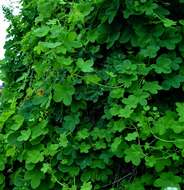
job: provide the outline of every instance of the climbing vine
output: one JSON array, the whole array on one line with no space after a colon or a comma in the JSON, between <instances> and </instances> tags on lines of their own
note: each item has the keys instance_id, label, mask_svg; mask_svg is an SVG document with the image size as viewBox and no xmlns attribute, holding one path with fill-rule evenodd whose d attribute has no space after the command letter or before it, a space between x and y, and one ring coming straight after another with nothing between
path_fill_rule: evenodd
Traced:
<instances>
[{"instance_id":1,"label":"climbing vine","mask_svg":"<svg viewBox=\"0 0 184 190\"><path fill-rule=\"evenodd\" d=\"M184 100L183 96L184 86L184 47L183 43L184 21L184 0L171 1L147 0L78 0L74 1L60 0L22 0L22 9L19 15L13 16L10 9L4 9L6 17L11 23L8 29L8 37L5 46L6 51L5 58L1 63L1 79L6 83L0 98L0 189L27 190L33 189L42 190L103 190L137 190L160 189L164 190L168 187L174 187L180 189L184 186L183 176L184 152Z\"/></svg>"}]
</instances>

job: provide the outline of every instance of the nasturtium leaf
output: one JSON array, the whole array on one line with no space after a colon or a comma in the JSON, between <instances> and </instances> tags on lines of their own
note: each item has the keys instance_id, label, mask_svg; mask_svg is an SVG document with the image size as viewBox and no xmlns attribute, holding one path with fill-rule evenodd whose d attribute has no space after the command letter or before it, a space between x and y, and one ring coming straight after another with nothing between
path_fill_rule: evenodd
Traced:
<instances>
[{"instance_id":1,"label":"nasturtium leaf","mask_svg":"<svg viewBox=\"0 0 184 190\"><path fill-rule=\"evenodd\" d=\"M145 57L153 58L157 56L157 52L159 51L160 47L155 45L151 45L145 48L146 49L141 49L140 54L144 56Z\"/></svg>"},{"instance_id":2,"label":"nasturtium leaf","mask_svg":"<svg viewBox=\"0 0 184 190\"><path fill-rule=\"evenodd\" d=\"M176 21L174 21L170 19L166 18L165 18L163 19L162 20L162 21L165 27L169 27L174 26L176 25Z\"/></svg>"},{"instance_id":3,"label":"nasturtium leaf","mask_svg":"<svg viewBox=\"0 0 184 190\"><path fill-rule=\"evenodd\" d=\"M115 98L113 99L118 99L123 97L125 90L123 88L119 88L117 89L113 89L110 93L110 97Z\"/></svg>"},{"instance_id":4,"label":"nasturtium leaf","mask_svg":"<svg viewBox=\"0 0 184 190\"><path fill-rule=\"evenodd\" d=\"M80 122L79 116L81 115L77 114L74 114L72 115L68 115L64 117L64 121L63 126L62 126L65 131L73 131L78 123Z\"/></svg>"},{"instance_id":5,"label":"nasturtium leaf","mask_svg":"<svg viewBox=\"0 0 184 190\"><path fill-rule=\"evenodd\" d=\"M29 138L31 134L31 131L29 127L27 130L23 130L21 131L21 135L19 136L17 140L20 141L27 141Z\"/></svg>"},{"instance_id":6,"label":"nasturtium leaf","mask_svg":"<svg viewBox=\"0 0 184 190\"><path fill-rule=\"evenodd\" d=\"M175 173L169 172L164 172L163 174L162 172L159 178L155 180L154 185L155 187L159 187L163 189L169 187L176 187L180 189L179 186L180 188L179 183L183 182L182 181L182 178L176 175L173 174Z\"/></svg>"},{"instance_id":7,"label":"nasturtium leaf","mask_svg":"<svg viewBox=\"0 0 184 190\"><path fill-rule=\"evenodd\" d=\"M164 90L168 90L172 88L179 88L184 81L184 76L182 75L173 75L175 76L170 76L165 79L162 83L162 86Z\"/></svg>"},{"instance_id":8,"label":"nasturtium leaf","mask_svg":"<svg viewBox=\"0 0 184 190\"><path fill-rule=\"evenodd\" d=\"M120 117L127 118L129 118L133 112L134 111L131 107L130 108L127 104L124 108L120 109L117 115Z\"/></svg>"},{"instance_id":9,"label":"nasturtium leaf","mask_svg":"<svg viewBox=\"0 0 184 190\"><path fill-rule=\"evenodd\" d=\"M89 74L85 76L84 75L84 80L86 83L87 84L98 84L101 80L101 78L95 74Z\"/></svg>"},{"instance_id":10,"label":"nasturtium leaf","mask_svg":"<svg viewBox=\"0 0 184 190\"><path fill-rule=\"evenodd\" d=\"M137 66L135 65L137 64L133 64L130 60L126 59L128 60L124 60L123 62L119 62L119 64L115 65L115 67L117 71L117 72L121 73L130 74L136 71Z\"/></svg>"},{"instance_id":11,"label":"nasturtium leaf","mask_svg":"<svg viewBox=\"0 0 184 190\"><path fill-rule=\"evenodd\" d=\"M84 157L80 162L80 168L82 169L86 168L86 167L91 165L92 161L92 159L88 157L84 159Z\"/></svg>"},{"instance_id":12,"label":"nasturtium leaf","mask_svg":"<svg viewBox=\"0 0 184 190\"><path fill-rule=\"evenodd\" d=\"M80 152L83 153L88 153L91 148L91 145L87 144L84 142L80 144Z\"/></svg>"},{"instance_id":13,"label":"nasturtium leaf","mask_svg":"<svg viewBox=\"0 0 184 190\"><path fill-rule=\"evenodd\" d=\"M143 87L144 90L150 92L152 94L157 94L159 90L163 89L162 88L158 83L157 81L152 81L154 82L146 82Z\"/></svg>"},{"instance_id":14,"label":"nasturtium leaf","mask_svg":"<svg viewBox=\"0 0 184 190\"><path fill-rule=\"evenodd\" d=\"M116 133L114 132L120 132L124 130L126 126L124 120L122 119L118 119L120 120L110 122L109 124L109 128L112 132Z\"/></svg>"},{"instance_id":15,"label":"nasturtium leaf","mask_svg":"<svg viewBox=\"0 0 184 190\"><path fill-rule=\"evenodd\" d=\"M97 141L94 145L95 149L97 150L101 150L106 148L106 144L102 139L101 141Z\"/></svg>"},{"instance_id":16,"label":"nasturtium leaf","mask_svg":"<svg viewBox=\"0 0 184 190\"><path fill-rule=\"evenodd\" d=\"M81 190L92 190L92 186L91 182L84 182L80 189Z\"/></svg>"},{"instance_id":17,"label":"nasturtium leaf","mask_svg":"<svg viewBox=\"0 0 184 190\"><path fill-rule=\"evenodd\" d=\"M44 155L49 155L53 157L58 151L59 145L57 144L48 144L48 145L45 150L44 153Z\"/></svg>"},{"instance_id":18,"label":"nasturtium leaf","mask_svg":"<svg viewBox=\"0 0 184 190\"><path fill-rule=\"evenodd\" d=\"M44 159L43 153L38 150L28 150L27 153L26 158L26 162L29 163L34 163L35 164L39 162L42 162Z\"/></svg>"},{"instance_id":19,"label":"nasturtium leaf","mask_svg":"<svg viewBox=\"0 0 184 190\"><path fill-rule=\"evenodd\" d=\"M154 167L155 163L156 165L157 159L157 158L153 156L149 156L151 157L147 157L145 158L146 164L145 162L146 166L150 167Z\"/></svg>"},{"instance_id":20,"label":"nasturtium leaf","mask_svg":"<svg viewBox=\"0 0 184 190\"><path fill-rule=\"evenodd\" d=\"M164 73L168 74L169 73L173 70L171 68L172 60L170 58L163 56L161 56L157 59L156 64L155 63L152 67L155 69L156 73L160 73L158 74Z\"/></svg>"},{"instance_id":21,"label":"nasturtium leaf","mask_svg":"<svg viewBox=\"0 0 184 190\"><path fill-rule=\"evenodd\" d=\"M64 133L60 135L59 140L59 144L60 146L65 148L65 146L66 148L68 144L68 140L67 137L65 133Z\"/></svg>"},{"instance_id":22,"label":"nasturtium leaf","mask_svg":"<svg viewBox=\"0 0 184 190\"><path fill-rule=\"evenodd\" d=\"M51 16L52 12L52 11L54 8L54 1L50 1L46 2L43 0L39 0L35 3L37 4L37 9L39 14L41 18L41 19L48 18Z\"/></svg>"},{"instance_id":23,"label":"nasturtium leaf","mask_svg":"<svg viewBox=\"0 0 184 190\"><path fill-rule=\"evenodd\" d=\"M16 115L13 117L14 121L13 126L12 124L11 129L15 131L19 129L23 124L24 120L24 117L23 116L18 114L19 115Z\"/></svg>"},{"instance_id":24,"label":"nasturtium leaf","mask_svg":"<svg viewBox=\"0 0 184 190\"><path fill-rule=\"evenodd\" d=\"M138 135L138 133L136 132L132 132L134 133L128 133L126 137L125 136L125 140L129 141L133 141L137 139Z\"/></svg>"},{"instance_id":25,"label":"nasturtium leaf","mask_svg":"<svg viewBox=\"0 0 184 190\"><path fill-rule=\"evenodd\" d=\"M118 148L122 141L122 137L116 137L111 145L111 150L112 152L116 152L118 149Z\"/></svg>"},{"instance_id":26,"label":"nasturtium leaf","mask_svg":"<svg viewBox=\"0 0 184 190\"><path fill-rule=\"evenodd\" d=\"M71 65L73 61L71 57L67 57L61 56L62 57L57 57L57 61L60 66L64 66L62 65L66 66L64 65L68 66Z\"/></svg>"},{"instance_id":27,"label":"nasturtium leaf","mask_svg":"<svg viewBox=\"0 0 184 190\"><path fill-rule=\"evenodd\" d=\"M179 116L179 120L180 122L184 122L184 103L176 103L176 107L177 105L176 110L177 111Z\"/></svg>"},{"instance_id":28,"label":"nasturtium leaf","mask_svg":"<svg viewBox=\"0 0 184 190\"><path fill-rule=\"evenodd\" d=\"M43 163L43 165L41 169L41 170L44 174L50 171L51 169L51 165L47 163Z\"/></svg>"},{"instance_id":29,"label":"nasturtium leaf","mask_svg":"<svg viewBox=\"0 0 184 190\"><path fill-rule=\"evenodd\" d=\"M53 98L55 102L61 102L61 101L67 106L71 104L72 100L72 95L74 94L75 90L74 86L68 83L60 84L58 83L54 85L54 93Z\"/></svg>"},{"instance_id":30,"label":"nasturtium leaf","mask_svg":"<svg viewBox=\"0 0 184 190\"><path fill-rule=\"evenodd\" d=\"M55 48L63 44L60 42L40 42L39 45L44 48L54 49Z\"/></svg>"},{"instance_id":31,"label":"nasturtium leaf","mask_svg":"<svg viewBox=\"0 0 184 190\"><path fill-rule=\"evenodd\" d=\"M77 137L78 140L80 140L88 138L90 135L89 131L87 131L89 130L85 128L83 129L82 129L78 132L76 137Z\"/></svg>"},{"instance_id":32,"label":"nasturtium leaf","mask_svg":"<svg viewBox=\"0 0 184 190\"><path fill-rule=\"evenodd\" d=\"M37 189L39 186L41 182L41 181L44 177L44 175L41 171L37 170L33 170L31 171L27 171L25 175L25 179L32 181L31 182L31 186L33 189Z\"/></svg>"},{"instance_id":33,"label":"nasturtium leaf","mask_svg":"<svg viewBox=\"0 0 184 190\"><path fill-rule=\"evenodd\" d=\"M83 72L93 72L94 71L93 67L92 67L94 63L93 60L89 60L85 61L81 58L79 58L76 63L77 67Z\"/></svg>"},{"instance_id":34,"label":"nasturtium leaf","mask_svg":"<svg viewBox=\"0 0 184 190\"><path fill-rule=\"evenodd\" d=\"M47 26L43 26L39 28L38 28L33 31L33 34L38 37L43 37L47 35L49 31L50 28Z\"/></svg>"},{"instance_id":35,"label":"nasturtium leaf","mask_svg":"<svg viewBox=\"0 0 184 190\"><path fill-rule=\"evenodd\" d=\"M46 128L46 127L48 123L48 121L46 120L44 120L35 125L31 127L31 140L33 140L41 136L42 135L44 135L48 133L48 128Z\"/></svg>"},{"instance_id":36,"label":"nasturtium leaf","mask_svg":"<svg viewBox=\"0 0 184 190\"><path fill-rule=\"evenodd\" d=\"M143 184L141 180L134 180L133 182L128 184L129 185L125 185L125 188L129 190L136 190L134 189L139 190L145 190L144 186L144 182Z\"/></svg>"},{"instance_id":37,"label":"nasturtium leaf","mask_svg":"<svg viewBox=\"0 0 184 190\"><path fill-rule=\"evenodd\" d=\"M182 36L181 35L176 29L176 27L171 27L167 28L167 29L163 35L163 37L161 37L161 39L159 43L159 44L161 47L165 47L169 50L171 50L175 49L177 43L178 43L182 40Z\"/></svg>"},{"instance_id":38,"label":"nasturtium leaf","mask_svg":"<svg viewBox=\"0 0 184 190\"><path fill-rule=\"evenodd\" d=\"M168 129L170 129L175 128L176 124L175 120L174 119L176 115L174 112L173 112L167 111L169 112L166 112L164 116L159 118L158 120L154 122L154 129L153 127L154 132L159 133L157 134L162 135L166 133Z\"/></svg>"},{"instance_id":39,"label":"nasturtium leaf","mask_svg":"<svg viewBox=\"0 0 184 190\"><path fill-rule=\"evenodd\" d=\"M0 127L3 127L4 123L7 121L9 117L13 115L15 112L15 110L14 109L10 110L12 109L8 110L3 112L2 113L0 116ZM19 129L19 125L18 123L18 127Z\"/></svg>"},{"instance_id":40,"label":"nasturtium leaf","mask_svg":"<svg viewBox=\"0 0 184 190\"><path fill-rule=\"evenodd\" d=\"M136 165L136 166L140 164L142 158L144 158L144 154L142 149L140 145L132 144L131 147L125 150L125 162L132 162L132 164Z\"/></svg>"},{"instance_id":41,"label":"nasturtium leaf","mask_svg":"<svg viewBox=\"0 0 184 190\"><path fill-rule=\"evenodd\" d=\"M16 149L14 145L13 147L7 148L6 152L6 156L9 157L14 157L16 153Z\"/></svg>"},{"instance_id":42,"label":"nasturtium leaf","mask_svg":"<svg viewBox=\"0 0 184 190\"><path fill-rule=\"evenodd\" d=\"M129 95L128 98L125 98L121 101L130 108L136 108L139 102L139 98L134 95Z\"/></svg>"}]
</instances>

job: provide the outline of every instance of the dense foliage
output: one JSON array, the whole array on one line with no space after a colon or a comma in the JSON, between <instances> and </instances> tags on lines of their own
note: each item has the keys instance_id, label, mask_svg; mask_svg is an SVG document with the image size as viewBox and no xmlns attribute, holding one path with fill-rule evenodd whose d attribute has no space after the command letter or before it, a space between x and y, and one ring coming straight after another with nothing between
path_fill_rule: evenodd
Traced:
<instances>
[{"instance_id":1,"label":"dense foliage","mask_svg":"<svg viewBox=\"0 0 184 190\"><path fill-rule=\"evenodd\" d=\"M181 189L184 185L184 158L184 63L184 0L89 0L78 0L74 1L60 0L22 0L23 6L20 15L14 17L9 9L5 9L5 13L11 24L8 30L8 39L5 46L6 51L5 58L1 64L1 78L6 84L1 96L0 119L0 185L2 190L28 190L32 189L43 190L104 190L148 190L164 189L169 186Z\"/></svg>"}]
</instances>

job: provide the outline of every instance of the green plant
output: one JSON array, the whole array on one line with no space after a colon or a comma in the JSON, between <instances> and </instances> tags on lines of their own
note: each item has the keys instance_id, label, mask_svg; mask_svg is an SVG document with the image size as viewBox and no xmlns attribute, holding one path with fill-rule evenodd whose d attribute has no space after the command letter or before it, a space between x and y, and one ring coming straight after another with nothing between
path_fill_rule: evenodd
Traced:
<instances>
[{"instance_id":1,"label":"green plant","mask_svg":"<svg viewBox=\"0 0 184 190\"><path fill-rule=\"evenodd\" d=\"M6 16L11 22L8 32L10 37L7 41L5 47L6 51L5 58L1 63L1 79L6 82L1 96L0 119L1 132L0 137L0 181L1 189L26 190L34 189L43 190L51 189L56 190L90 190L94 189L131 190L164 189L168 186L180 188L184 185L183 177L184 135L184 101L183 97L184 71L183 61L184 53L183 39L184 23L184 1L180 0L173 1L143 0L79 0L75 1L59 0L22 0L23 6L20 15L14 17L9 9L5 9Z\"/></svg>"}]
</instances>

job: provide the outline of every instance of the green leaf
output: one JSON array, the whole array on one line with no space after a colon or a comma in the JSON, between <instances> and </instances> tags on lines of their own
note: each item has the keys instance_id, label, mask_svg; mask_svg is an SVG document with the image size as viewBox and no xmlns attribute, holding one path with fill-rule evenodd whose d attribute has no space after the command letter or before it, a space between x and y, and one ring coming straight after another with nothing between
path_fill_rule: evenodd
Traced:
<instances>
[{"instance_id":1,"label":"green leaf","mask_svg":"<svg viewBox=\"0 0 184 190\"><path fill-rule=\"evenodd\" d=\"M26 161L27 163L31 163L35 164L39 162L42 162L44 159L43 153L38 150L28 150L27 152Z\"/></svg>"},{"instance_id":2,"label":"green leaf","mask_svg":"<svg viewBox=\"0 0 184 190\"><path fill-rule=\"evenodd\" d=\"M94 75L91 74L89 75L84 76L84 80L86 83L87 84L98 84L101 80L101 78L94 74Z\"/></svg>"},{"instance_id":3,"label":"green leaf","mask_svg":"<svg viewBox=\"0 0 184 190\"><path fill-rule=\"evenodd\" d=\"M89 129L84 128L86 129L81 129L77 134L77 139L80 140L88 138L90 134L88 130Z\"/></svg>"},{"instance_id":4,"label":"green leaf","mask_svg":"<svg viewBox=\"0 0 184 190\"><path fill-rule=\"evenodd\" d=\"M28 128L27 130L23 130L21 131L21 135L19 136L17 140L20 141L27 141L31 135L31 130Z\"/></svg>"},{"instance_id":5,"label":"green leaf","mask_svg":"<svg viewBox=\"0 0 184 190\"><path fill-rule=\"evenodd\" d=\"M34 140L42 135L44 135L48 133L48 128L46 128L48 123L48 121L46 120L44 120L38 123L38 124L31 127L32 134L31 135L31 140Z\"/></svg>"},{"instance_id":6,"label":"green leaf","mask_svg":"<svg viewBox=\"0 0 184 190\"><path fill-rule=\"evenodd\" d=\"M46 163L43 163L43 165L41 169L41 170L44 174L50 171L51 171L51 167L50 164Z\"/></svg>"},{"instance_id":7,"label":"green leaf","mask_svg":"<svg viewBox=\"0 0 184 190\"><path fill-rule=\"evenodd\" d=\"M37 189L38 188L40 184L42 179L43 179L44 175L41 171L35 170L30 171L26 172L25 179L26 177L26 179L31 181L31 186L33 189Z\"/></svg>"},{"instance_id":8,"label":"green leaf","mask_svg":"<svg viewBox=\"0 0 184 190\"><path fill-rule=\"evenodd\" d=\"M157 81L152 81L154 82L146 82L143 87L144 90L150 92L152 94L157 94L159 90L163 89L162 88L158 83Z\"/></svg>"},{"instance_id":9,"label":"green leaf","mask_svg":"<svg viewBox=\"0 0 184 190\"><path fill-rule=\"evenodd\" d=\"M75 91L74 86L68 83L63 83L65 84L55 84L54 87L54 93L53 98L55 102L61 102L61 101L67 106L71 104L72 100L72 95L73 95Z\"/></svg>"},{"instance_id":10,"label":"green leaf","mask_svg":"<svg viewBox=\"0 0 184 190\"><path fill-rule=\"evenodd\" d=\"M91 148L91 145L88 144L84 142L83 141L80 145L80 152L83 153L88 153Z\"/></svg>"},{"instance_id":11,"label":"green leaf","mask_svg":"<svg viewBox=\"0 0 184 190\"><path fill-rule=\"evenodd\" d=\"M92 186L91 182L84 182L80 189L81 190L92 190L93 187Z\"/></svg>"},{"instance_id":12,"label":"green leaf","mask_svg":"<svg viewBox=\"0 0 184 190\"><path fill-rule=\"evenodd\" d=\"M143 55L145 57L153 58L157 56L157 52L159 51L160 47L155 45L151 45L147 46L145 49L141 49L140 54L141 55Z\"/></svg>"},{"instance_id":13,"label":"green leaf","mask_svg":"<svg viewBox=\"0 0 184 190\"><path fill-rule=\"evenodd\" d=\"M89 60L85 61L81 58L79 58L76 63L76 64L81 71L84 72L93 72L94 70L92 67L94 63L93 60Z\"/></svg>"},{"instance_id":14,"label":"green leaf","mask_svg":"<svg viewBox=\"0 0 184 190\"><path fill-rule=\"evenodd\" d=\"M155 163L156 165L157 159L157 158L153 156L149 156L151 157L147 157L145 158L146 164L146 166L150 167L154 167Z\"/></svg>"},{"instance_id":15,"label":"green leaf","mask_svg":"<svg viewBox=\"0 0 184 190\"><path fill-rule=\"evenodd\" d=\"M139 102L139 97L138 97L134 95L129 95L128 98L125 98L121 101L128 106L130 108L136 108Z\"/></svg>"},{"instance_id":16,"label":"green leaf","mask_svg":"<svg viewBox=\"0 0 184 190\"><path fill-rule=\"evenodd\" d=\"M180 122L184 122L184 103L176 103L177 109L176 107L176 111L177 111L179 116L179 120Z\"/></svg>"},{"instance_id":17,"label":"green leaf","mask_svg":"<svg viewBox=\"0 0 184 190\"><path fill-rule=\"evenodd\" d=\"M118 149L118 148L122 141L122 137L116 137L111 145L111 150L112 152L116 152Z\"/></svg>"},{"instance_id":18,"label":"green leaf","mask_svg":"<svg viewBox=\"0 0 184 190\"><path fill-rule=\"evenodd\" d=\"M63 65L66 66L64 65L68 66L71 65L73 61L71 57L67 57L61 56L59 57L57 57L57 62L60 64L58 65Z\"/></svg>"},{"instance_id":19,"label":"green leaf","mask_svg":"<svg viewBox=\"0 0 184 190\"><path fill-rule=\"evenodd\" d=\"M126 189L129 190L145 190L144 185L140 179L139 180L135 180L131 182L133 183L126 185Z\"/></svg>"},{"instance_id":20,"label":"green leaf","mask_svg":"<svg viewBox=\"0 0 184 190\"><path fill-rule=\"evenodd\" d=\"M78 123L79 125L80 119L79 120L80 114L78 113L79 114L68 115L64 117L63 129L66 131L73 131L75 128Z\"/></svg>"},{"instance_id":21,"label":"green leaf","mask_svg":"<svg viewBox=\"0 0 184 190\"><path fill-rule=\"evenodd\" d=\"M24 117L23 116L18 114L19 115L16 115L13 117L14 123L15 124L11 125L11 129L15 131L19 129L23 124L24 120Z\"/></svg>"},{"instance_id":22,"label":"green leaf","mask_svg":"<svg viewBox=\"0 0 184 190\"><path fill-rule=\"evenodd\" d=\"M174 26L176 25L176 21L174 21L170 19L166 18L165 18L163 19L162 20L162 21L165 27L169 27Z\"/></svg>"},{"instance_id":23,"label":"green leaf","mask_svg":"<svg viewBox=\"0 0 184 190\"><path fill-rule=\"evenodd\" d=\"M128 133L126 137L125 136L125 140L129 141L133 141L137 139L138 135L138 133L136 132L132 132L134 133Z\"/></svg>"},{"instance_id":24,"label":"green leaf","mask_svg":"<svg viewBox=\"0 0 184 190\"><path fill-rule=\"evenodd\" d=\"M125 90L122 88L117 88L119 89L114 89L111 91L110 92L110 97L115 98L113 99L118 99L123 97L124 95Z\"/></svg>"},{"instance_id":25,"label":"green leaf","mask_svg":"<svg viewBox=\"0 0 184 190\"><path fill-rule=\"evenodd\" d=\"M48 156L49 155L53 157L58 151L59 145L57 144L50 144L52 143L48 144L47 148L44 150L44 155Z\"/></svg>"},{"instance_id":26,"label":"green leaf","mask_svg":"<svg viewBox=\"0 0 184 190\"><path fill-rule=\"evenodd\" d=\"M180 75L173 75L175 76L170 76L163 81L162 86L164 89L165 90L169 90L171 88L179 88L184 81L184 76Z\"/></svg>"},{"instance_id":27,"label":"green leaf","mask_svg":"<svg viewBox=\"0 0 184 190\"><path fill-rule=\"evenodd\" d=\"M3 111L0 116L0 127L3 127L4 124L10 117L11 116L15 113L16 103L16 101L14 97L13 100L10 100L11 104L8 110L3 110Z\"/></svg>"},{"instance_id":28,"label":"green leaf","mask_svg":"<svg viewBox=\"0 0 184 190\"><path fill-rule=\"evenodd\" d=\"M38 28L33 31L34 35L38 37L43 37L47 35L50 29L48 26L41 26L43 27Z\"/></svg>"},{"instance_id":29,"label":"green leaf","mask_svg":"<svg viewBox=\"0 0 184 190\"><path fill-rule=\"evenodd\" d=\"M182 178L178 176L171 172L166 172L168 173L161 173L160 177L159 178L155 180L154 185L156 187L161 187L163 189L168 187L172 187L179 188L179 183L183 182L182 181Z\"/></svg>"},{"instance_id":30,"label":"green leaf","mask_svg":"<svg viewBox=\"0 0 184 190\"><path fill-rule=\"evenodd\" d=\"M132 144L130 148L125 150L125 156L126 154L125 158L125 162L133 162L131 163L137 166L140 164L142 158L144 158L144 154L142 150L140 145L138 145Z\"/></svg>"},{"instance_id":31,"label":"green leaf","mask_svg":"<svg viewBox=\"0 0 184 190\"><path fill-rule=\"evenodd\" d=\"M170 58L164 56L160 56L157 60L155 65L151 66L155 69L156 72L160 74L162 73L166 73L166 74L171 72L172 71L171 67L172 61Z\"/></svg>"},{"instance_id":32,"label":"green leaf","mask_svg":"<svg viewBox=\"0 0 184 190\"><path fill-rule=\"evenodd\" d=\"M159 118L158 120L154 122L154 126L153 130L154 132L160 134L158 135L163 135L167 133L169 130L170 129L176 133L177 135L177 133L181 133L184 129L183 130L182 124L181 124L175 120L175 119L177 115L175 112L167 111L164 116Z\"/></svg>"},{"instance_id":33,"label":"green leaf","mask_svg":"<svg viewBox=\"0 0 184 190\"><path fill-rule=\"evenodd\" d=\"M115 66L116 70L120 73L130 74L135 73L136 69L137 69L137 65L132 63L131 61L127 59L127 60L122 61L124 62L119 62L118 64L118 61L116 65Z\"/></svg>"},{"instance_id":34,"label":"green leaf","mask_svg":"<svg viewBox=\"0 0 184 190\"><path fill-rule=\"evenodd\" d=\"M54 49L55 48L60 46L61 45L63 44L60 42L40 42L39 45L44 48Z\"/></svg>"},{"instance_id":35,"label":"green leaf","mask_svg":"<svg viewBox=\"0 0 184 190\"><path fill-rule=\"evenodd\" d=\"M65 148L65 146L66 148L68 144L68 140L67 137L65 133L61 134L60 135L59 140L59 144L60 146Z\"/></svg>"},{"instance_id":36,"label":"green leaf","mask_svg":"<svg viewBox=\"0 0 184 190\"><path fill-rule=\"evenodd\" d=\"M105 149L106 148L106 144L102 139L101 141L97 141L94 145L94 146L96 150Z\"/></svg>"},{"instance_id":37,"label":"green leaf","mask_svg":"<svg viewBox=\"0 0 184 190\"><path fill-rule=\"evenodd\" d=\"M110 127L110 131L111 130L114 132L119 132L123 131L126 127L125 123L123 119L118 120L111 123L113 124L108 127Z\"/></svg>"}]
</instances>

